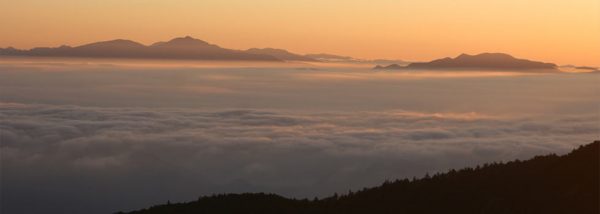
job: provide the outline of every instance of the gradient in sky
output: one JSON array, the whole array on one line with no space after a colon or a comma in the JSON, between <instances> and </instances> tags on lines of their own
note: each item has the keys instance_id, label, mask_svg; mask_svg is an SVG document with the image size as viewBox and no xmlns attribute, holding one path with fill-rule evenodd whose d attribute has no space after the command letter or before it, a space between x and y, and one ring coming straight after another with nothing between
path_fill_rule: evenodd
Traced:
<instances>
[{"instance_id":1,"label":"gradient in sky","mask_svg":"<svg viewBox=\"0 0 600 214\"><path fill-rule=\"evenodd\" d=\"M179 36L190 35L228 48L243 49L254 47L277 47L300 53L332 53L364 58L397 58L411 60L424 60L467 53L492 52L507 52L519 57L552 62L560 64L600 65L600 1L596 0L492 0L488 1L468 0L302 0L290 1L268 0L205 0L201 1L179 0L52 0L0 0L0 47L29 48L39 46L78 45L91 42L121 38L136 40L147 44Z\"/></svg>"}]
</instances>

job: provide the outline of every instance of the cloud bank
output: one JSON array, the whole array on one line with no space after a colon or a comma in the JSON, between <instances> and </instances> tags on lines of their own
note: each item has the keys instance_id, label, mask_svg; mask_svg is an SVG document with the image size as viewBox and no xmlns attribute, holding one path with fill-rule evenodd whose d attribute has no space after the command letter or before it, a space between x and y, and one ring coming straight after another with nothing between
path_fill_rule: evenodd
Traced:
<instances>
[{"instance_id":1,"label":"cloud bank","mask_svg":"<svg viewBox=\"0 0 600 214\"><path fill-rule=\"evenodd\" d=\"M330 193L376 185L387 179L421 176L425 173L473 165L484 162L529 158L534 155L555 152L560 153L599 138L598 115L563 115L552 118L513 118L473 113L435 113L402 111L318 113L295 111L241 109L214 110L181 108L106 108L63 105L39 105L12 103L2 103L0 107L0 141L2 209L3 213L35 213L47 210L66 213L79 213L85 210L104 213L138 208L167 201L193 200L198 195L227 192L264 191L295 197L325 196Z\"/></svg>"}]
</instances>

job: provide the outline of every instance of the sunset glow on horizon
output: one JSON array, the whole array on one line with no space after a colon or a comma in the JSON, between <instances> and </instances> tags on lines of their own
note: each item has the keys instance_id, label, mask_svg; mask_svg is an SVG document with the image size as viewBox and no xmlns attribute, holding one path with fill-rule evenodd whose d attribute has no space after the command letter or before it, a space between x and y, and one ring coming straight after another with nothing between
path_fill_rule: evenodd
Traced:
<instances>
[{"instance_id":1,"label":"sunset glow on horizon","mask_svg":"<svg viewBox=\"0 0 600 214\"><path fill-rule=\"evenodd\" d=\"M448 56L453 57L461 53L502 52L511 54L517 57L563 64L600 66L600 0L576 0L572 1L546 0L520 1L516 0L494 1L459 0L396 1L386 0L369 1L361 0L351 1L331 0L325 1L303 0L288 2L269 0L246 1L240 0L219 1L215 0L199 1L176 0L172 1L146 0L121 1L117 0L91 1L58 0L54 1L24 0L0 2L0 47L13 47L23 49L35 47L53 47L65 44L75 46L93 42L117 39L128 39L147 44L188 35L226 48L241 49L269 47L285 49L297 53L327 53L364 58L384 58L423 61Z\"/></svg>"}]
</instances>

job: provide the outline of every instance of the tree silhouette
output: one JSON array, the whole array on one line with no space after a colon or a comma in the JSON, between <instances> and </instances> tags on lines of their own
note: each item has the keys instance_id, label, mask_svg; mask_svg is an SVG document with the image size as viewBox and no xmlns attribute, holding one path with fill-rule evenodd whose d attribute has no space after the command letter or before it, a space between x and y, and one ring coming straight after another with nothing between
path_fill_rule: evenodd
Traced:
<instances>
[{"instance_id":1,"label":"tree silhouette","mask_svg":"<svg viewBox=\"0 0 600 214\"><path fill-rule=\"evenodd\" d=\"M445 173L438 173L433 176L427 175L421 179L386 181L380 186L354 192L349 191L347 195L335 195L321 199L305 200L288 199L274 194L256 193L217 195L201 197L195 202L161 205L133 212L130 214L147 214L164 213L177 214L200 213L238 213L289 214L382 213L408 213L425 214L442 213L513 214L517 213L522 214L559 213L596 214L600 213L599 195L600 189L600 140L591 144L583 146L564 156L550 155L538 156L526 161L513 161L505 163L493 163L480 166L449 171Z\"/></svg>"}]
</instances>

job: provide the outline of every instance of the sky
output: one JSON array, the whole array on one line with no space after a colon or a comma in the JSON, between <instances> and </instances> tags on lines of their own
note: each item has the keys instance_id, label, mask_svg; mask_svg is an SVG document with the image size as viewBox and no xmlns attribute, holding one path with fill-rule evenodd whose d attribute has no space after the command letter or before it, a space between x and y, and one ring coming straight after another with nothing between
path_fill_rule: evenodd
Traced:
<instances>
[{"instance_id":1,"label":"sky","mask_svg":"<svg viewBox=\"0 0 600 214\"><path fill-rule=\"evenodd\" d=\"M492 0L488 1L466 0L300 0L292 1L266 0L205 0L201 1L181 0L52 0L0 0L0 47L30 48L40 46L79 45L92 42L121 38L134 40L147 44L188 35L228 48L243 49L254 47L268 47L281 48L300 53L330 53L365 58L389 58L421 61L467 53L473 54L483 52L506 52L518 57L564 64L600 66L600 1L594 0Z\"/></svg>"}]
</instances>

